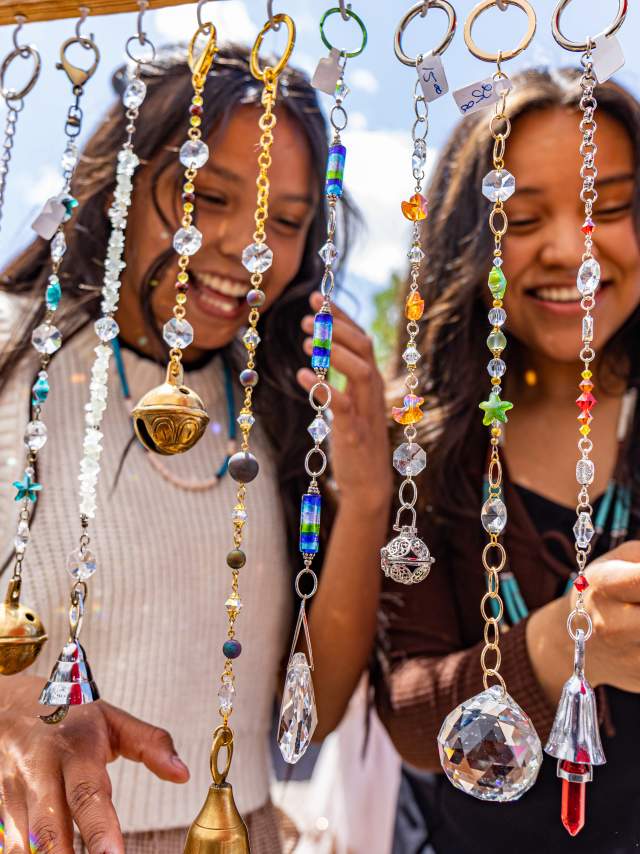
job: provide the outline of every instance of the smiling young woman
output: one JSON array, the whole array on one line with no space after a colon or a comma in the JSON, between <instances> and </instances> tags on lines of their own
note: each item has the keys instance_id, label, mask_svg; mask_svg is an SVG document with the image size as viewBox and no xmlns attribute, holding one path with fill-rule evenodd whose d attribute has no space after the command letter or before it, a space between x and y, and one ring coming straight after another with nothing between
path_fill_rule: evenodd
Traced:
<instances>
[{"instance_id":1,"label":"smiling young woman","mask_svg":"<svg viewBox=\"0 0 640 854\"><path fill-rule=\"evenodd\" d=\"M426 824L425 838L437 853L571 851L576 845L559 822L560 788L553 759L546 757L537 783L520 801L506 805L483 803L454 790L441 773L436 736L446 715L464 698L480 691L483 626L478 604L486 590L481 558L485 535L479 521L488 444L477 410L486 381L486 315L490 305L483 259L490 254L486 203L477 190L490 162L491 141L484 114L462 121L444 150L429 191L435 216L427 225L427 306L420 350L425 352L430 404L422 438L432 452L420 522L437 560L427 582L407 591L389 583L383 594L382 667L377 677L378 710L405 762L430 774L406 770L406 789L414 794ZM563 683L572 667L573 645L565 630L575 593L570 579L575 562L572 534L576 501L575 469L581 311L575 282L584 246L577 74L533 71L516 76L508 107L512 124L506 167L516 177L516 191L506 204L510 227L502 248L509 284L505 299L509 363L504 396L515 403L504 432L505 500L510 519L503 538L510 562L501 576L507 625L501 633L502 673L514 698L531 717L544 745ZM640 650L640 422L632 407L640 380L640 189L640 105L625 91L612 83L598 87L598 199L594 209L594 253L603 269L594 312L598 414L592 428L597 476L592 488L599 533L594 539L585 600L595 623L586 675L596 687L607 761L587 795L589 819L578 844L581 851L631 851L640 841L638 814L628 806L638 795L635 768L640 681L637 663ZM631 498L626 522L623 496Z\"/></svg>"},{"instance_id":2,"label":"smiling young woman","mask_svg":"<svg viewBox=\"0 0 640 854\"><path fill-rule=\"evenodd\" d=\"M137 125L136 150L141 158L130 214L118 320L122 355L119 371L111 374L99 495L102 523L93 540L101 571L95 577L84 636L101 694L108 699L75 709L60 728L45 727L35 716L37 697L52 664L46 649L28 674L3 678L0 688L0 816L6 828L5 851L25 851L30 831L42 849L71 851L74 820L90 853L176 854L210 784L210 734L218 715L216 691L227 624L223 607L229 591L225 565L236 489L224 472L241 397L233 378L243 363L242 329L248 315L244 297L251 286L240 257L255 228L256 160L260 98L244 49L221 49L206 85L202 129L212 150L212 161L198 173L197 224L205 239L193 264L189 316L196 338L184 357L189 382L205 399L212 421L205 437L185 455L155 460L133 440L130 403L161 380L166 349L160 332L174 302L175 258L171 237L180 217L181 170L177 155L193 90L183 51L164 51L145 79L148 91ZM269 206L268 239L275 261L263 280L267 303L258 329L261 339L254 436L262 471L252 488L238 633L245 651L236 665L234 791L256 854L275 854L281 849L274 811L269 800L269 748L273 705L287 655L294 607L300 498L306 487L304 464L310 419L307 392L317 379L307 365L323 267L317 252L327 236L323 191L327 153L327 129L307 79L291 68L280 77ZM378 553L384 539L391 489L382 387L369 338L336 308L332 364L348 378L346 388L332 391L331 510L325 514L322 574L309 621L314 651L314 678L320 739L338 723L367 660L374 631L379 584ZM126 135L122 107L118 103L98 129L82 157L74 190L80 201L61 275L63 298L59 315L65 342L50 364L51 395L45 407L49 435L38 475L47 488L32 521L32 539L24 576L24 597L42 616L53 652L64 644L65 559L76 514L74 465L82 446L87 377L95 341L92 321L100 314L100 290L117 151ZM38 240L7 268L3 284L0 371L0 533L4 556L11 550L14 495L5 485L15 479L34 371L29 332L43 311L39 297L47 274L47 246Z\"/></svg>"}]
</instances>

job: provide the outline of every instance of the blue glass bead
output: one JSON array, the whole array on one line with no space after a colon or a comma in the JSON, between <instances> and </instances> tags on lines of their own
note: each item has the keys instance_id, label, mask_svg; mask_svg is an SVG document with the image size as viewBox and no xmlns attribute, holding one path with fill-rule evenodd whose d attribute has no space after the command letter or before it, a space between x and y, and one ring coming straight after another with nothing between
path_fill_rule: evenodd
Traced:
<instances>
[{"instance_id":1,"label":"blue glass bead","mask_svg":"<svg viewBox=\"0 0 640 854\"><path fill-rule=\"evenodd\" d=\"M47 310L54 311L58 308L62 295L60 284L58 278L52 275L49 280L49 284L47 287L45 297Z\"/></svg>"},{"instance_id":2,"label":"blue glass bead","mask_svg":"<svg viewBox=\"0 0 640 854\"><path fill-rule=\"evenodd\" d=\"M342 196L343 190L343 183L346 153L346 147L341 144L334 144L330 146L327 164L325 191L326 196Z\"/></svg>"},{"instance_id":3,"label":"blue glass bead","mask_svg":"<svg viewBox=\"0 0 640 854\"><path fill-rule=\"evenodd\" d=\"M235 639L231 639L224 642L223 647L223 653L226 658L231 659L235 659L239 657L242 651L242 647L239 641Z\"/></svg>"},{"instance_id":4,"label":"blue glass bead","mask_svg":"<svg viewBox=\"0 0 640 854\"><path fill-rule=\"evenodd\" d=\"M40 371L38 377L32 388L32 405L40 405L44 403L48 397L49 391L48 375L46 371Z\"/></svg>"},{"instance_id":5,"label":"blue glass bead","mask_svg":"<svg viewBox=\"0 0 640 854\"><path fill-rule=\"evenodd\" d=\"M304 554L314 554L318 552L319 548L320 518L321 520L321 495L313 493L306 493L302 497L300 528L300 551Z\"/></svg>"},{"instance_id":6,"label":"blue glass bead","mask_svg":"<svg viewBox=\"0 0 640 854\"><path fill-rule=\"evenodd\" d=\"M314 370L328 370L330 363L330 357L332 340L333 318L331 314L327 312L320 312L315 316L313 339L313 350L311 360L311 365Z\"/></svg>"}]
</instances>

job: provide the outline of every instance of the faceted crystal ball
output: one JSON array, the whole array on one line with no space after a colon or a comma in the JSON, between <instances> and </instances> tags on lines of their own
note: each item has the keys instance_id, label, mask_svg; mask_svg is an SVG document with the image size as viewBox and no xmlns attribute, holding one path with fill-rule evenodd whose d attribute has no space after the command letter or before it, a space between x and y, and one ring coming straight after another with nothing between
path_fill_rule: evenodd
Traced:
<instances>
[{"instance_id":1,"label":"faceted crystal ball","mask_svg":"<svg viewBox=\"0 0 640 854\"><path fill-rule=\"evenodd\" d=\"M486 801L506 802L518 799L534 784L542 763L542 746L532 723L524 711L498 684L465 701L450 713L443 723L437 739L442 767L452 784L465 793Z\"/></svg>"}]
</instances>

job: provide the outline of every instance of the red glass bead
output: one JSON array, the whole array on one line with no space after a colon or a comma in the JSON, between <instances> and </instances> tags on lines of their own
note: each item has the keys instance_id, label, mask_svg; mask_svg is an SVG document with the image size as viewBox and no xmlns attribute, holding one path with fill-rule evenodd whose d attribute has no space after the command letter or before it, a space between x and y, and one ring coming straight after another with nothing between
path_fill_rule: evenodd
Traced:
<instances>
[{"instance_id":1,"label":"red glass bead","mask_svg":"<svg viewBox=\"0 0 640 854\"><path fill-rule=\"evenodd\" d=\"M576 402L581 411L587 411L591 409L597 402L594 396L589 392L581 394L577 399Z\"/></svg>"},{"instance_id":2,"label":"red glass bead","mask_svg":"<svg viewBox=\"0 0 640 854\"><path fill-rule=\"evenodd\" d=\"M189 111L191 115L202 116L203 112L203 107L199 105L192 104L190 107Z\"/></svg>"},{"instance_id":3,"label":"red glass bead","mask_svg":"<svg viewBox=\"0 0 640 854\"><path fill-rule=\"evenodd\" d=\"M182 195L182 199L183 203L185 202L194 204L195 200L195 194L193 193L183 193Z\"/></svg>"},{"instance_id":4,"label":"red glass bead","mask_svg":"<svg viewBox=\"0 0 640 854\"><path fill-rule=\"evenodd\" d=\"M586 235L591 235L595 228L595 224L592 219L588 217L583 224L581 228L582 232Z\"/></svg>"},{"instance_id":5,"label":"red glass bead","mask_svg":"<svg viewBox=\"0 0 640 854\"><path fill-rule=\"evenodd\" d=\"M187 292L189 288L189 284L185 283L177 282L175 285L175 290L180 293L185 293Z\"/></svg>"},{"instance_id":6,"label":"red glass bead","mask_svg":"<svg viewBox=\"0 0 640 854\"><path fill-rule=\"evenodd\" d=\"M589 585L588 581L584 575L578 575L574 582L574 586L580 593L587 589Z\"/></svg>"},{"instance_id":7,"label":"red glass bead","mask_svg":"<svg viewBox=\"0 0 640 854\"><path fill-rule=\"evenodd\" d=\"M562 823L571 836L576 836L584 826L585 822L586 790L586 783L571 782L563 778L562 783L561 817ZM563 759L561 765L562 769L573 774L586 774L589 769L588 765L575 763Z\"/></svg>"}]
</instances>

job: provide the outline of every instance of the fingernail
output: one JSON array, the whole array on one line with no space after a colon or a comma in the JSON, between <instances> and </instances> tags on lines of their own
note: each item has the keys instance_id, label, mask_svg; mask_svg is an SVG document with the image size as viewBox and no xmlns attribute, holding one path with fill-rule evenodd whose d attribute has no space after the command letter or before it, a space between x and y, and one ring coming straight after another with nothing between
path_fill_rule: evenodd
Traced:
<instances>
[{"instance_id":1,"label":"fingernail","mask_svg":"<svg viewBox=\"0 0 640 854\"><path fill-rule=\"evenodd\" d=\"M171 763L179 770L183 772L189 773L189 769L177 754L171 755Z\"/></svg>"}]
</instances>

